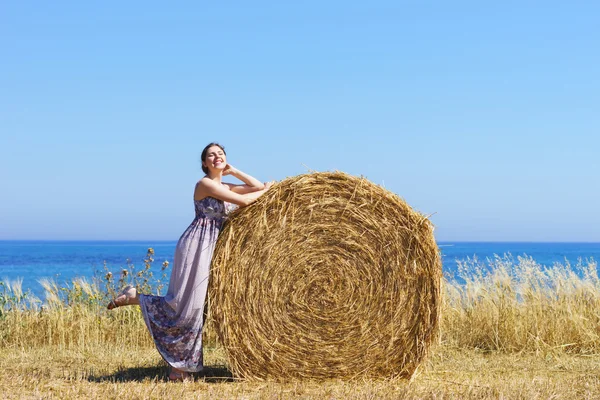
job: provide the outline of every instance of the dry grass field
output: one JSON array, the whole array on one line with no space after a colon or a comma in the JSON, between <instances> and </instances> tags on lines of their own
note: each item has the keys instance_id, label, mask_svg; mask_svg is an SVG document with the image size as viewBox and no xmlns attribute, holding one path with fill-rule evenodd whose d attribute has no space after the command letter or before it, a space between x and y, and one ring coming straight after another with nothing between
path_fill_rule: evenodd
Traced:
<instances>
[{"instance_id":1,"label":"dry grass field","mask_svg":"<svg viewBox=\"0 0 600 400\"><path fill-rule=\"evenodd\" d=\"M251 382L234 379L228 370L225 352L216 341L210 322L205 330L205 355L206 371L183 383L167 382L167 368L154 348L138 309L131 307L108 312L102 306L106 296L97 286L79 280L67 288L60 288L46 281L47 298L43 307L36 300L23 294L18 284L4 282L0 287L0 391L2 398L233 398L256 399L300 398L309 399L419 399L476 398L565 399L600 398L600 284L593 261L575 266L561 264L545 269L526 257L516 260L506 257L492 260L485 266L468 263L456 281L449 278L444 281L445 304L442 316L440 337L427 359L410 382L400 379Z\"/></svg>"},{"instance_id":2,"label":"dry grass field","mask_svg":"<svg viewBox=\"0 0 600 400\"><path fill-rule=\"evenodd\" d=\"M436 349L416 377L410 382L396 379L340 381L243 382L232 379L225 366L225 359L220 349L211 349L206 355L207 369L204 374L195 376L193 381L173 383L167 381L167 369L153 348L133 350L106 346L84 350L69 350L52 347L21 349L13 348L0 350L0 390L3 398L13 399L32 398L95 398L118 399L154 398L269 399L292 398L315 399L449 399L456 398L493 399L505 398L526 399L594 399L600 396L600 356L586 356L557 353L537 354L524 353L512 354L440 347Z\"/></svg>"}]
</instances>

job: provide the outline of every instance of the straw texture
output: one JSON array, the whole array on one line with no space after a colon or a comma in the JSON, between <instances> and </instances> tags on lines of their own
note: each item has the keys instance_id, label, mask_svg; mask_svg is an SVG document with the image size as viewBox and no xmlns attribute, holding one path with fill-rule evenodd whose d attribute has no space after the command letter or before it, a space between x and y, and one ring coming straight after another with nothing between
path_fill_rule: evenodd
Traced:
<instances>
[{"instance_id":1,"label":"straw texture","mask_svg":"<svg viewBox=\"0 0 600 400\"><path fill-rule=\"evenodd\" d=\"M433 234L433 227L425 216L413 210L398 196L367 180L339 172L306 174L286 179L275 185L255 203L234 213L223 228L214 252L210 286L211 310L218 336L225 348L232 372L237 376L250 379L386 377L399 376L410 378L424 358L437 332L440 308L441 259Z\"/></svg>"}]
</instances>

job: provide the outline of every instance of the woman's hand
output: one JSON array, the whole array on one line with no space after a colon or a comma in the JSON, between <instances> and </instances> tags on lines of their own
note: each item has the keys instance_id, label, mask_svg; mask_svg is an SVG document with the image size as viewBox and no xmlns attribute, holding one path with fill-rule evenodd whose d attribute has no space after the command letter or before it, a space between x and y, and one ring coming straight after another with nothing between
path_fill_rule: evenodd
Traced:
<instances>
[{"instance_id":1,"label":"woman's hand","mask_svg":"<svg viewBox=\"0 0 600 400\"><path fill-rule=\"evenodd\" d=\"M267 191L275 182L276 181L269 181L264 183L264 188L263 190Z\"/></svg>"},{"instance_id":2,"label":"woman's hand","mask_svg":"<svg viewBox=\"0 0 600 400\"><path fill-rule=\"evenodd\" d=\"M231 175L235 177L238 172L238 170L228 163L223 171L223 176Z\"/></svg>"}]
</instances>

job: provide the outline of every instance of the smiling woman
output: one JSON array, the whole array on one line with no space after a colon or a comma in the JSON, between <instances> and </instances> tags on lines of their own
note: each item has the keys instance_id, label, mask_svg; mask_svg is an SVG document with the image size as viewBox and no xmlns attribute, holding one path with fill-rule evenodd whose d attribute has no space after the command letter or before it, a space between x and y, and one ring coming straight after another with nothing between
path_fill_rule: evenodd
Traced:
<instances>
[{"instance_id":1,"label":"smiling woman","mask_svg":"<svg viewBox=\"0 0 600 400\"><path fill-rule=\"evenodd\" d=\"M209 170L206 164L208 162L216 166L217 162L220 166L226 159L226 153L224 147L217 143L213 142L206 146L203 151L201 155L202 169L205 174L209 174Z\"/></svg>"},{"instance_id":2,"label":"smiling woman","mask_svg":"<svg viewBox=\"0 0 600 400\"><path fill-rule=\"evenodd\" d=\"M197 182L194 193L194 201L196 216L177 243L174 260L168 291L165 297L138 294L135 288L129 286L123 289L122 293L108 305L109 309L125 305L140 304L144 319L160 354L172 368L169 379L176 380L184 379L188 373L203 370L202 331L204 320L203 314L208 282L209 270L216 241L227 214L236 206L244 207L254 201L268 190L273 183L264 183L228 164L224 147L216 143L209 143L201 153L202 169L206 175ZM240 180L243 184L222 183L222 176L230 175Z\"/></svg>"}]
</instances>

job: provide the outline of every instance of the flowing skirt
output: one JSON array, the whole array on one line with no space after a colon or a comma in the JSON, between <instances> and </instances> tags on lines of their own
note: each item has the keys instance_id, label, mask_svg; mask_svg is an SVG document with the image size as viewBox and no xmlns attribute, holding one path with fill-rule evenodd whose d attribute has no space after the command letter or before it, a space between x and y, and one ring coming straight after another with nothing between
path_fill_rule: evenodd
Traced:
<instances>
[{"instance_id":1,"label":"flowing skirt","mask_svg":"<svg viewBox=\"0 0 600 400\"><path fill-rule=\"evenodd\" d=\"M208 285L210 266L215 245L221 226L220 221L206 218L196 218L183 234L177 243L167 296L140 295L140 305L145 322L153 338L159 352L166 362L177 369L190 372L196 372L203 369L202 339L202 331L204 320L204 309Z\"/></svg>"}]
</instances>

